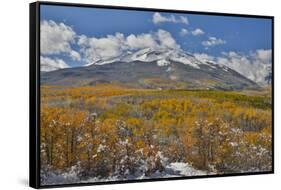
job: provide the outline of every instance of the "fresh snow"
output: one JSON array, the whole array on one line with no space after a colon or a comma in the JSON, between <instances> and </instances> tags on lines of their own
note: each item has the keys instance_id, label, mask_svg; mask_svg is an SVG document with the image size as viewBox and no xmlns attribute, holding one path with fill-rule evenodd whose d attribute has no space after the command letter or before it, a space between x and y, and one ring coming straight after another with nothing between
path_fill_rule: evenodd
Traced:
<instances>
[{"instance_id":1,"label":"fresh snow","mask_svg":"<svg viewBox=\"0 0 281 190\"><path fill-rule=\"evenodd\" d=\"M158 66L166 66L170 64L170 62L164 59L160 59L162 60L158 60L157 63Z\"/></svg>"},{"instance_id":2,"label":"fresh snow","mask_svg":"<svg viewBox=\"0 0 281 190\"><path fill-rule=\"evenodd\" d=\"M168 48L162 49L145 48L137 51L127 51L115 57L111 57L106 59L97 58L90 63L83 65L86 67L93 65L101 65L108 64L116 62L129 62L138 61L150 63L151 62L156 62L158 66L167 66L174 62L181 63L197 69L202 65L208 66L209 70L216 69L220 66L225 72L229 72L230 69L234 70L249 79L261 85L265 85L270 84L271 79L271 65L262 63L258 64L246 64L242 61L235 61L233 64L231 60L224 58L210 59L206 58L207 55L203 56L199 56L196 54L193 55L180 49L170 49ZM41 71L47 72L69 67L63 60L59 59L50 59L45 57L41 57Z\"/></svg>"},{"instance_id":3,"label":"fresh snow","mask_svg":"<svg viewBox=\"0 0 281 190\"><path fill-rule=\"evenodd\" d=\"M175 49L159 49L155 50L151 48L146 48L135 52L126 52L123 54L113 58L105 60L98 60L89 64L83 65L85 66L96 65L100 65L107 64L119 61L124 62L142 61L143 62L152 62L156 61L157 65L160 66L166 66L171 64L171 61L178 62L192 67L198 69L200 69L200 64L207 64L209 63L204 63L198 60L194 57L188 53L181 50Z\"/></svg>"},{"instance_id":4,"label":"fresh snow","mask_svg":"<svg viewBox=\"0 0 281 190\"><path fill-rule=\"evenodd\" d=\"M199 67L198 63L196 63L185 57L172 57L171 60L177 62L184 63L182 64L188 65L195 68L200 69L200 65Z\"/></svg>"},{"instance_id":5,"label":"fresh snow","mask_svg":"<svg viewBox=\"0 0 281 190\"><path fill-rule=\"evenodd\" d=\"M207 172L199 170L194 169L190 164L181 162L176 162L169 164L166 168L166 169L170 169L173 174L177 176L177 175L184 176L194 176L203 175L207 175Z\"/></svg>"},{"instance_id":6,"label":"fresh snow","mask_svg":"<svg viewBox=\"0 0 281 190\"><path fill-rule=\"evenodd\" d=\"M83 66L97 65L102 65L111 63L115 62L120 61L120 58L113 58L115 59L101 60L91 63L89 63Z\"/></svg>"},{"instance_id":7,"label":"fresh snow","mask_svg":"<svg viewBox=\"0 0 281 190\"><path fill-rule=\"evenodd\" d=\"M148 168L148 164L155 158L149 157L146 159L140 161L142 164L136 170L133 174L128 171L125 175L121 175L118 173L114 173L110 176L106 177L107 178L97 176L95 177L91 177L87 179L82 179L78 175L80 169L79 165L71 167L69 171L64 173L60 173L57 171L53 171L46 169L41 171L41 181L42 185L70 184L75 183L84 183L114 181L137 180L145 179L170 178L190 176L194 176L211 175L215 173L195 169L191 164L182 162L173 162L169 163L169 159L164 156L162 152L158 151L156 157L160 160L161 164L164 168L160 172L159 170L155 171L151 174L149 176L145 175ZM98 149L101 151L106 147L101 144ZM123 143L129 143L126 139ZM123 159L127 159L125 155ZM137 151L144 151L141 149Z\"/></svg>"},{"instance_id":8,"label":"fresh snow","mask_svg":"<svg viewBox=\"0 0 281 190\"><path fill-rule=\"evenodd\" d=\"M150 179L165 178L181 177L190 176L200 176L204 175L213 174L203 171L194 169L190 164L181 162L173 162L175 163L171 163L166 166L164 171L161 172L157 171L150 176L146 176L143 174L137 176L133 175L130 175L125 178L120 177L116 176L112 176L108 178L99 178L97 177L91 178L87 180L82 181L82 183L85 182L89 183L92 182L98 182L113 181L132 180Z\"/></svg>"},{"instance_id":9,"label":"fresh snow","mask_svg":"<svg viewBox=\"0 0 281 190\"><path fill-rule=\"evenodd\" d=\"M195 176L209 175L213 174L206 171L204 171L198 170L194 168L189 164L188 163L180 162L167 163L167 160L160 152L159 155L161 162L164 166L165 167L163 171L157 171L153 173L149 176L146 176L143 172L146 166L144 162L144 165L134 174L130 174L125 177L122 177L117 175L113 175L106 178L97 177L93 177L88 179L82 180L77 176L77 169L76 167L72 167L72 168L69 172L61 174L58 174L54 172L49 172L43 181L42 184L52 185L59 184L83 183L103 182L112 181L137 180L145 179L174 178L176 177Z\"/></svg>"}]
</instances>

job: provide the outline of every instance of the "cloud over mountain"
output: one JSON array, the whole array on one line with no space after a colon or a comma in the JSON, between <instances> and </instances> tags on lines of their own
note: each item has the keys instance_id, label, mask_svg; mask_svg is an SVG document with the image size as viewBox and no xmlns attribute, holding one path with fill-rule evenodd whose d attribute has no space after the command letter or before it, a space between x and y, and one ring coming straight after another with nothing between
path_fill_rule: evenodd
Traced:
<instances>
[{"instance_id":1,"label":"cloud over mountain","mask_svg":"<svg viewBox=\"0 0 281 190\"><path fill-rule=\"evenodd\" d=\"M164 30L160 29L158 31L149 33L145 33L134 35L136 34L131 34L127 36L121 33L117 33L114 35L108 35L105 37L100 38L94 37L89 37L82 35L79 37L78 44L81 48L81 52L84 58L87 63L94 62L100 60L104 60L119 56L126 51L138 50L140 49L147 48L158 49L165 48L176 49L180 48L180 47L170 33Z\"/></svg>"},{"instance_id":2,"label":"cloud over mountain","mask_svg":"<svg viewBox=\"0 0 281 190\"><path fill-rule=\"evenodd\" d=\"M67 58L85 64L90 64L99 61L105 62L131 52L135 52L142 49L149 48L153 50L182 50L180 45L172 35L170 32L162 29L145 33L135 34L126 34L118 32L114 34L109 34L101 37L93 36L80 35L75 32L73 28L63 23L58 23L51 20L43 20L41 23L41 71L50 71L69 67L64 58ZM272 53L271 49L259 49L246 53L242 53L234 51L224 52L219 56L216 56L205 53L194 53L194 56L198 59L204 61L211 61L217 64L226 66L238 72L248 78L260 84L264 84L267 83L266 79L271 73L271 69ZM157 22L164 22L187 23L184 18L171 16L169 17L165 17L160 14L155 13ZM215 37L210 37L206 40L201 42L203 46L208 47L225 44L225 40ZM205 33L202 29L198 28L191 30L182 27L180 33L182 36L189 35L197 36Z\"/></svg>"},{"instance_id":3,"label":"cloud over mountain","mask_svg":"<svg viewBox=\"0 0 281 190\"><path fill-rule=\"evenodd\" d=\"M204 53L198 54L200 53L195 53L195 57L203 61L211 61L216 63L217 64L226 66L236 71L246 77L262 85L268 83L267 78L271 73L270 72L272 65L272 50L270 49L258 49L247 54L243 53L235 52L236 51L223 52L221 56L220 56L215 57Z\"/></svg>"}]
</instances>

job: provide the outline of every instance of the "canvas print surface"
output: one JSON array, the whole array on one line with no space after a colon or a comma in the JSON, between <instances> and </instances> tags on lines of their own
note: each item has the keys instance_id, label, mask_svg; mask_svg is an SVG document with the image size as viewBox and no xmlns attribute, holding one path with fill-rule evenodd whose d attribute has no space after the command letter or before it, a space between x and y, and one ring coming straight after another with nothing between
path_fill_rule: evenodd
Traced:
<instances>
[{"instance_id":1,"label":"canvas print surface","mask_svg":"<svg viewBox=\"0 0 281 190\"><path fill-rule=\"evenodd\" d=\"M168 178L272 171L272 90L271 86L272 74L272 19L261 18L164 12L110 9L104 8L40 5L40 167L41 185L49 185Z\"/></svg>"}]
</instances>

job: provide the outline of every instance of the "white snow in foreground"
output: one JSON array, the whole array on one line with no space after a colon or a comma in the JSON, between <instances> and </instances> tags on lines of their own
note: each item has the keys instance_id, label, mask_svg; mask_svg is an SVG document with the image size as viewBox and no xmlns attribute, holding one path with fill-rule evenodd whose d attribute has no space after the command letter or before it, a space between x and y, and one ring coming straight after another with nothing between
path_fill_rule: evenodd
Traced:
<instances>
[{"instance_id":1,"label":"white snow in foreground","mask_svg":"<svg viewBox=\"0 0 281 190\"><path fill-rule=\"evenodd\" d=\"M105 179L103 178L91 178L82 182L82 183L99 182L114 181L133 180L149 179L166 178L180 177L191 176L197 176L210 174L210 173L203 171L194 169L192 166L187 163L179 162L173 162L175 163L171 163L164 168L166 169L162 172L157 171L150 176L147 176L143 175L137 176L129 175L128 177L124 178L118 178L117 176L113 176Z\"/></svg>"},{"instance_id":2,"label":"white snow in foreground","mask_svg":"<svg viewBox=\"0 0 281 190\"><path fill-rule=\"evenodd\" d=\"M58 174L54 172L48 172L47 175L45 173L44 178L45 178L43 182L42 179L43 176L41 171L41 181L42 185L51 185L64 184L79 183L79 179L77 175L76 168L74 167L72 167L70 171L66 173L60 174Z\"/></svg>"},{"instance_id":3,"label":"white snow in foreground","mask_svg":"<svg viewBox=\"0 0 281 190\"><path fill-rule=\"evenodd\" d=\"M173 163L172 163L167 166L166 169L172 169L170 170L178 175L185 176L192 176L203 175L207 175L207 172L199 170L194 169L192 166L187 163L177 162Z\"/></svg>"},{"instance_id":4,"label":"white snow in foreground","mask_svg":"<svg viewBox=\"0 0 281 190\"><path fill-rule=\"evenodd\" d=\"M102 178L96 177L90 178L86 180L80 180L78 176L76 174L75 169L74 169L67 173L61 174L49 173L47 179L48 180L45 180L43 184L51 185L58 184L84 183L99 182L115 181L134 180L148 179L167 178L179 177L190 176L197 176L210 174L210 173L193 168L190 164L181 162L175 162L167 165L165 167L164 171L161 172L157 171L149 176L145 176L144 174L140 172L138 176L132 175L128 175L127 177L111 176L107 178Z\"/></svg>"}]
</instances>

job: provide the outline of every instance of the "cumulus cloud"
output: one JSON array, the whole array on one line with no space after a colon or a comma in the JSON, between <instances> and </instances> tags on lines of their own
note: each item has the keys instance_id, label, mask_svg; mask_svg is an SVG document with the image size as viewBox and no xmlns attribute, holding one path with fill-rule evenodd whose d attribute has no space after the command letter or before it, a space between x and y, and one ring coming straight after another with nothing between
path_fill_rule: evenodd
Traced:
<instances>
[{"instance_id":1,"label":"cumulus cloud","mask_svg":"<svg viewBox=\"0 0 281 190\"><path fill-rule=\"evenodd\" d=\"M165 22L177 23L188 24L189 22L187 17L183 16L175 17L177 16L172 15L168 16L164 16L162 15L158 12L157 12L153 14L153 18L152 20L154 24L157 24Z\"/></svg>"},{"instance_id":2,"label":"cumulus cloud","mask_svg":"<svg viewBox=\"0 0 281 190\"><path fill-rule=\"evenodd\" d=\"M128 46L128 48L135 49L139 49L147 47L155 48L158 45L153 36L154 35L148 34L143 34L137 35L131 34L126 38L126 42Z\"/></svg>"},{"instance_id":3,"label":"cumulus cloud","mask_svg":"<svg viewBox=\"0 0 281 190\"><path fill-rule=\"evenodd\" d=\"M259 59L266 63L271 62L272 60L272 50L270 49L266 50L264 49L260 49L258 50L255 52L254 52L253 56L255 56Z\"/></svg>"},{"instance_id":4,"label":"cumulus cloud","mask_svg":"<svg viewBox=\"0 0 281 190\"><path fill-rule=\"evenodd\" d=\"M77 51L71 50L69 53L70 57L74 60L80 61L81 60L81 56L80 55Z\"/></svg>"},{"instance_id":5,"label":"cumulus cloud","mask_svg":"<svg viewBox=\"0 0 281 190\"><path fill-rule=\"evenodd\" d=\"M192 34L192 35L196 36L203 35L205 33L202 29L198 28L196 29L191 32Z\"/></svg>"},{"instance_id":6,"label":"cumulus cloud","mask_svg":"<svg viewBox=\"0 0 281 190\"><path fill-rule=\"evenodd\" d=\"M202 34L206 33L201 29L199 28L189 31L188 29L184 28L182 28L179 34L182 36L186 36L186 35L190 34L194 36L204 35Z\"/></svg>"},{"instance_id":7,"label":"cumulus cloud","mask_svg":"<svg viewBox=\"0 0 281 190\"><path fill-rule=\"evenodd\" d=\"M83 35L79 37L78 44L81 48L81 51L84 57L84 61L88 63L95 62L101 60L105 60L119 56L126 51L137 50L145 48L159 49L164 48L176 49L180 48L180 47L170 33L164 30L160 29L158 31L149 33L144 33L136 35L135 34L131 34L127 36L121 33L117 33L114 35L108 35L102 38L90 37Z\"/></svg>"},{"instance_id":8,"label":"cumulus cloud","mask_svg":"<svg viewBox=\"0 0 281 190\"><path fill-rule=\"evenodd\" d=\"M190 33L189 32L187 29L183 28L182 28L179 34L182 36L185 36Z\"/></svg>"},{"instance_id":9,"label":"cumulus cloud","mask_svg":"<svg viewBox=\"0 0 281 190\"><path fill-rule=\"evenodd\" d=\"M208 61L212 61L213 63L226 66L232 69L251 80L261 85L264 85L269 83L268 79L270 79L271 72L272 64L272 50L270 49L264 50L266 49L259 49L246 54L233 51L226 52L222 52L222 55L217 57L213 56L203 53L195 53L194 56L199 60L204 62Z\"/></svg>"},{"instance_id":10,"label":"cumulus cloud","mask_svg":"<svg viewBox=\"0 0 281 190\"><path fill-rule=\"evenodd\" d=\"M52 55L65 54L69 56L74 60L80 60L80 54L76 51L71 48L71 44L75 43L75 40L76 34L71 27L66 25L63 23L57 23L51 20L47 21L48 20L42 20L40 24L40 48L41 54L46 55Z\"/></svg>"},{"instance_id":11,"label":"cumulus cloud","mask_svg":"<svg viewBox=\"0 0 281 190\"><path fill-rule=\"evenodd\" d=\"M162 29L153 32L138 34L133 34L125 35L121 33L116 33L112 35L108 35L103 37L90 37L83 35L78 36L71 27L61 23L57 23L53 21L41 21L41 54L40 58L42 71L51 71L69 67L60 56L63 54L68 56L74 60L80 60L83 58L83 62L90 63L100 60L105 60L117 57L127 51L143 49L143 48L162 49L181 49L180 45L175 40L169 32ZM272 53L272 49L259 49L246 54L233 51L225 52L220 56L216 57L203 53L195 53L194 56L201 61L212 61L218 64L227 66L250 79L260 84L266 84L267 78L271 71ZM167 16L163 16L159 13L155 13L153 17L154 23L169 22L189 24L186 17L176 17L173 15ZM225 44L227 41L214 37L209 37L208 40L202 42L203 46L207 47ZM181 28L180 35L184 36L189 34L194 36L203 35L204 31L198 28L194 30L189 30L185 28ZM71 46L75 44L80 48L79 52L74 50Z\"/></svg>"},{"instance_id":12,"label":"cumulus cloud","mask_svg":"<svg viewBox=\"0 0 281 190\"><path fill-rule=\"evenodd\" d=\"M164 30L160 29L156 32L156 40L160 42L159 46L162 47L170 48L177 49L175 48L180 48L180 47L176 42L169 32L168 32Z\"/></svg>"},{"instance_id":13,"label":"cumulus cloud","mask_svg":"<svg viewBox=\"0 0 281 190\"><path fill-rule=\"evenodd\" d=\"M87 61L91 60L92 61L96 61L109 58L118 56L122 53L122 49L124 45L124 35L120 33L116 33L115 35L107 35L106 37L98 38L94 37L88 38L87 36L83 35L79 37L78 44L81 48L81 50L80 50L83 54L86 60Z\"/></svg>"},{"instance_id":14,"label":"cumulus cloud","mask_svg":"<svg viewBox=\"0 0 281 190\"><path fill-rule=\"evenodd\" d=\"M188 18L184 16L180 16L179 18L181 23L185 24L189 24Z\"/></svg>"},{"instance_id":15,"label":"cumulus cloud","mask_svg":"<svg viewBox=\"0 0 281 190\"><path fill-rule=\"evenodd\" d=\"M215 37L209 37L208 40L202 42L202 45L207 47L212 46L221 45L226 43L226 41Z\"/></svg>"},{"instance_id":16,"label":"cumulus cloud","mask_svg":"<svg viewBox=\"0 0 281 190\"><path fill-rule=\"evenodd\" d=\"M61 59L57 58L53 58L42 56L40 56L40 70L43 71L53 71L59 69L66 68L70 67Z\"/></svg>"},{"instance_id":17,"label":"cumulus cloud","mask_svg":"<svg viewBox=\"0 0 281 190\"><path fill-rule=\"evenodd\" d=\"M271 49L267 50L259 49L253 52L252 52L248 55L232 51L223 53L223 57L219 57L217 60L218 64L221 64L229 67L250 79L260 84L264 84L268 83L267 78L270 73L271 67L271 58L272 54L271 53Z\"/></svg>"}]
</instances>

